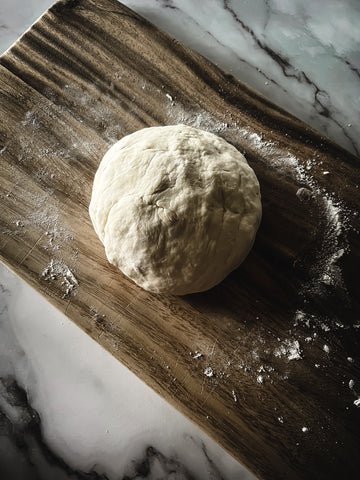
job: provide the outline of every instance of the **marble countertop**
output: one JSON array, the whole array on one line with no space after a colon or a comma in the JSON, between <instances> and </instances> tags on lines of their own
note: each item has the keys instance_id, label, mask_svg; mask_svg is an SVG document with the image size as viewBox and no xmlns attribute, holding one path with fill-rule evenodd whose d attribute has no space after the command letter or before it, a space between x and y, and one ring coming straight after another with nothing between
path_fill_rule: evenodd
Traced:
<instances>
[{"instance_id":1,"label":"marble countertop","mask_svg":"<svg viewBox=\"0 0 360 480\"><path fill-rule=\"evenodd\" d=\"M249 479L256 478L197 428L159 397L65 317L4 266L0 265L0 479L74 478L129 479ZM283 107L358 156L360 151L360 128L358 117L360 102L360 4L357 0L332 0L209 0L195 3L189 0L127 0L125 4L264 95ZM46 0L2 0L0 4L0 52L4 52L53 2Z\"/></svg>"}]
</instances>

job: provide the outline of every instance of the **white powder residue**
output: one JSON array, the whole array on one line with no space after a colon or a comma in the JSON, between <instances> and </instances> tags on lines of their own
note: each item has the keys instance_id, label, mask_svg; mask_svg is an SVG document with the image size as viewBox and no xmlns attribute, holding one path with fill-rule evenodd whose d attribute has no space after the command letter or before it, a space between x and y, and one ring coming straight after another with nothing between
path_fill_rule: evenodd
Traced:
<instances>
[{"instance_id":1,"label":"white powder residue","mask_svg":"<svg viewBox=\"0 0 360 480\"><path fill-rule=\"evenodd\" d=\"M355 381L352 379L350 379L348 385L350 390L352 390L353 394L357 397L356 400L353 401L353 403L356 407L360 407L360 396L358 391L356 391L355 386Z\"/></svg>"},{"instance_id":2,"label":"white powder residue","mask_svg":"<svg viewBox=\"0 0 360 480\"><path fill-rule=\"evenodd\" d=\"M62 241L69 242L74 238L70 228L67 228L66 224L63 220L59 219L59 215L56 208L52 203L47 205L43 205L37 210L30 214L28 218L24 223L28 225L35 225L45 230L45 234L48 238L48 246L46 249L50 248L53 250L59 250Z\"/></svg>"},{"instance_id":3,"label":"white powder residue","mask_svg":"<svg viewBox=\"0 0 360 480\"><path fill-rule=\"evenodd\" d=\"M341 327L340 323L310 310L313 299L333 294L334 287L345 300L347 293L342 271L341 262L348 250L347 235L350 223L349 218L350 212L346 206L318 182L313 172L319 165L315 156L304 162L275 142L269 140L259 132L254 132L250 126L240 126L224 117L224 121L220 121L214 116L206 112L186 109L177 102L168 103L167 110L169 123L181 123L208 131L219 135L233 143L243 144L251 152L258 155L259 159L279 175L289 177L298 187L296 193L300 209L311 218L318 220L314 222L314 237L317 241L312 253L312 264L306 263L308 280L304 280L299 290L298 304L295 309L294 326L299 325L312 329L316 327L327 333L333 325ZM260 364L260 359L252 351L252 357L236 363L237 367L250 374L259 385L272 380L266 364ZM289 362L303 359L303 352L298 338L294 338L290 332L291 337L281 342L275 350L270 349L268 353ZM317 334L314 329L306 335L305 343L314 342ZM289 371L282 374L271 373L272 377L276 374L278 379L287 380ZM332 173L327 170L320 169L324 180ZM308 431L308 427L303 427L303 432ZM320 369L320 364L316 363L315 367ZM299 258L299 266L304 259ZM207 371L212 375L212 369Z\"/></svg>"},{"instance_id":4,"label":"white powder residue","mask_svg":"<svg viewBox=\"0 0 360 480\"><path fill-rule=\"evenodd\" d=\"M276 350L275 348L274 355L277 357L286 357L289 361L294 360L298 360L302 359L302 357L300 345L299 341L297 340L286 339Z\"/></svg>"},{"instance_id":5,"label":"white powder residue","mask_svg":"<svg viewBox=\"0 0 360 480\"><path fill-rule=\"evenodd\" d=\"M346 289L343 278L342 270L338 262L345 253L347 248L346 239L344 211L339 202L336 202L329 194L320 196L320 190L315 190L316 197L319 203L322 207L325 224L324 222L323 240L320 246L320 252L317 256L317 261L312 267L312 278L309 285L304 287L304 291L312 289L316 290L322 284L335 286L342 290L346 297ZM343 238L340 237L343 233Z\"/></svg>"},{"instance_id":6,"label":"white powder residue","mask_svg":"<svg viewBox=\"0 0 360 480\"><path fill-rule=\"evenodd\" d=\"M326 215L329 223L329 227L334 231L332 233L338 237L341 233L343 228L341 221L341 208L339 202L337 205L335 202L330 196L323 197L325 208Z\"/></svg>"},{"instance_id":7,"label":"white powder residue","mask_svg":"<svg viewBox=\"0 0 360 480\"><path fill-rule=\"evenodd\" d=\"M268 150L273 147L276 145L274 143L269 141L265 141L262 136L255 132L251 132L248 130L244 128L238 128L236 123L232 125L232 128L236 128L236 133L247 140L254 146L262 150L266 149Z\"/></svg>"},{"instance_id":8,"label":"white powder residue","mask_svg":"<svg viewBox=\"0 0 360 480\"><path fill-rule=\"evenodd\" d=\"M78 281L74 274L74 265L78 256L78 251L74 242L73 230L64 218L64 204L55 193L55 186L52 182L59 167L59 159L71 157L71 148L60 142L53 136L38 136L38 130L47 130L43 118L56 115L46 102L39 101L37 107L25 113L22 121L18 123L19 140L14 140L19 148L17 161L21 166L36 158L37 170L32 170L31 175L36 184L36 188L25 188L24 178L27 174L28 169L12 168L12 179L13 187L11 193L14 199L18 196L22 203L28 205L31 212L25 217L18 219L14 217L14 223L19 230L10 233L27 236L34 240L34 246L48 256L47 264L40 276L43 281L50 282L56 287L59 295L65 298L75 294L78 286ZM64 131L68 142L76 136L76 132L63 122ZM17 193L21 188L21 194Z\"/></svg>"},{"instance_id":9,"label":"white powder residue","mask_svg":"<svg viewBox=\"0 0 360 480\"><path fill-rule=\"evenodd\" d=\"M320 186L311 173L316 161L310 158L306 163L301 162L297 157L289 153L284 154L284 150L280 148L274 143L264 140L261 135L250 131L242 127L238 133L261 153L261 158L272 168L276 169L280 174L291 175L299 185L296 195L308 210L313 209L320 214L319 232L321 232L319 247L313 254L314 261L310 269L310 279L301 287L300 294L305 307L314 296L326 294L326 288L336 287L343 297L347 299L347 292L340 261L347 251L347 233L349 226L349 219L350 213L345 206L330 193ZM329 175L330 171L324 170L323 175ZM326 326L323 318L322 325ZM310 321L307 317L308 326Z\"/></svg>"},{"instance_id":10,"label":"white powder residue","mask_svg":"<svg viewBox=\"0 0 360 480\"><path fill-rule=\"evenodd\" d=\"M63 262L59 260L51 259L50 263L46 266L42 273L41 277L46 281L55 280L59 281L62 288L63 294L62 298L66 298L70 296L78 286L79 284L74 274L67 265Z\"/></svg>"},{"instance_id":11,"label":"white powder residue","mask_svg":"<svg viewBox=\"0 0 360 480\"><path fill-rule=\"evenodd\" d=\"M91 305L89 309L90 311L90 315L93 321L99 322L103 321L106 317L106 315L104 314L100 314L96 307L93 305ZM117 344L117 349L115 344L114 347L117 351L119 349Z\"/></svg>"},{"instance_id":12,"label":"white powder residue","mask_svg":"<svg viewBox=\"0 0 360 480\"><path fill-rule=\"evenodd\" d=\"M208 377L212 377L214 376L214 372L212 368L211 367L207 367L204 371L204 375L206 375Z\"/></svg>"},{"instance_id":13,"label":"white powder residue","mask_svg":"<svg viewBox=\"0 0 360 480\"><path fill-rule=\"evenodd\" d=\"M174 124L184 124L196 128L205 130L212 133L218 134L222 134L229 126L229 124L225 122L220 122L215 119L208 112L192 110L193 111L186 110L178 103L173 102L167 110L169 120Z\"/></svg>"},{"instance_id":14,"label":"white powder residue","mask_svg":"<svg viewBox=\"0 0 360 480\"><path fill-rule=\"evenodd\" d=\"M78 109L76 115L78 120L83 123L85 118L91 118L92 122L100 127L101 131L101 137L109 146L113 145L116 141L124 135L119 118L121 115L121 111L124 107L124 102L115 101L111 95L105 95L99 90L95 84L88 85L86 90L75 85L66 84L63 89L68 106L62 106L63 110L68 108L72 115L74 115L74 111L72 107L73 102L83 107L83 112L86 112L82 119L79 115L80 109ZM131 113L132 110L136 108L134 102L129 102L125 108L127 113ZM114 80L117 81L122 77L115 73ZM135 95L132 99L135 100ZM84 148L82 144L81 148Z\"/></svg>"},{"instance_id":15,"label":"white powder residue","mask_svg":"<svg viewBox=\"0 0 360 480\"><path fill-rule=\"evenodd\" d=\"M299 309L297 310L296 311L294 317L294 326L296 326L300 324L306 325L309 329L310 327L310 319L308 315L303 311Z\"/></svg>"},{"instance_id":16,"label":"white powder residue","mask_svg":"<svg viewBox=\"0 0 360 480\"><path fill-rule=\"evenodd\" d=\"M318 185L311 172L316 162L314 158L308 159L305 163L289 152L285 151L275 143L267 140L257 132L251 131L250 127L239 127L236 122L221 122L207 112L186 111L179 103L168 108L169 118L176 123L182 123L218 134L226 138L229 133L232 138L240 137L261 154L261 158L271 167L281 174L292 176L299 185L297 196L306 206L310 211L313 207L323 218L320 227L321 237L318 251L314 252L314 262L311 266L310 279L305 283L300 291L300 298L316 296L321 292L328 287L333 286L343 291L343 296L346 297L346 288L343 278L342 270L339 261L347 251L346 231L347 221L345 208L334 196ZM330 174L326 169L324 175Z\"/></svg>"}]
</instances>

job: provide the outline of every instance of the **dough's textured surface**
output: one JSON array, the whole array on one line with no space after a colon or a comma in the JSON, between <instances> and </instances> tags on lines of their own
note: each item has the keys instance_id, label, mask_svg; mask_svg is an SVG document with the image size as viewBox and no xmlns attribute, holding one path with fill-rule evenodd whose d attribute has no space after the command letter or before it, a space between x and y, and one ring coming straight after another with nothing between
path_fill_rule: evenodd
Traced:
<instances>
[{"instance_id":1,"label":"dough's textured surface","mask_svg":"<svg viewBox=\"0 0 360 480\"><path fill-rule=\"evenodd\" d=\"M251 248L261 219L261 205L259 184L255 175L242 154L226 141L210 133L183 125L145 128L123 138L111 147L102 160L95 176L89 212L96 232L104 245L108 260L140 286L152 292L181 295L207 290L220 282L243 261Z\"/></svg>"}]
</instances>

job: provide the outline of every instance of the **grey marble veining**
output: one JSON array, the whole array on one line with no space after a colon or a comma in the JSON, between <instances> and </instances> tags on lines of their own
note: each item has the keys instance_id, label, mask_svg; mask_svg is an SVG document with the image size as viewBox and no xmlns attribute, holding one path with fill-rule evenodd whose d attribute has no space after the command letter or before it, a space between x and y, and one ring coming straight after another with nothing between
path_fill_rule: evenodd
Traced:
<instances>
[{"instance_id":1,"label":"grey marble veining","mask_svg":"<svg viewBox=\"0 0 360 480\"><path fill-rule=\"evenodd\" d=\"M125 0L124 3L164 30L193 48L242 81L358 156L360 155L360 123L358 119L360 108L360 4L357 0L318 0L314 1L284 0L211 0L196 3L191 0ZM27 2L19 0L3 0L0 9L0 48L3 52L53 2L47 0L34 0Z\"/></svg>"},{"instance_id":2,"label":"grey marble veining","mask_svg":"<svg viewBox=\"0 0 360 480\"><path fill-rule=\"evenodd\" d=\"M0 476L2 480L22 478L129 479L148 478L249 480L255 478L213 442L154 393L17 277L1 265L0 275ZM360 2L356 0L304 0L207 0L203 2L188 0L125 0L125 4L235 76L357 155L360 151L359 111L360 103ZM0 0L0 52L5 51L51 4L51 0Z\"/></svg>"},{"instance_id":3,"label":"grey marble veining","mask_svg":"<svg viewBox=\"0 0 360 480\"><path fill-rule=\"evenodd\" d=\"M360 108L360 9L360 2L353 0L338 1L334 0L299 1L291 0L211 0L199 3L195 6L192 0L162 0L146 2L127 0L126 4L178 39L190 46L239 79L358 156L360 155L360 128L358 119Z\"/></svg>"},{"instance_id":4,"label":"grey marble veining","mask_svg":"<svg viewBox=\"0 0 360 480\"><path fill-rule=\"evenodd\" d=\"M175 478L181 480L205 479L222 480L251 480L255 478L195 426L156 394L74 324L16 276L0 264L0 480L51 478L98 479L145 479Z\"/></svg>"}]
</instances>

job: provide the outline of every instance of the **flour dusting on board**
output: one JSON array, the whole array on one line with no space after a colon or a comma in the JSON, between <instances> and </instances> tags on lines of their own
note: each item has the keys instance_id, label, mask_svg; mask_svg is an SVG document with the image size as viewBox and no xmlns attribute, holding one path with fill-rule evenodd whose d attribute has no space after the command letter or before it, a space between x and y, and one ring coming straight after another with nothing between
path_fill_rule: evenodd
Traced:
<instances>
[{"instance_id":1,"label":"flour dusting on board","mask_svg":"<svg viewBox=\"0 0 360 480\"><path fill-rule=\"evenodd\" d=\"M174 123L182 123L209 131L223 137L240 138L246 141L247 145L261 153L261 158L270 168L274 169L282 175L290 175L298 183L299 187L296 193L298 198L311 213L314 209L319 213L321 220L319 227L319 237L317 252L314 251L314 261L310 272L310 277L303 285L300 291L301 302L307 303L310 297L326 294L328 288L333 287L342 292L342 298L347 299L347 293L341 266L342 257L346 254L348 246L347 241L347 235L349 228L349 218L351 214L346 207L329 192L319 185L310 172L317 161L313 158L303 163L294 155L277 146L274 142L266 141L261 134L255 132L232 121L219 121L207 112L195 110L191 111L187 110L179 103L173 102L167 111L170 120ZM323 171L324 176L330 175L330 171Z\"/></svg>"},{"instance_id":2,"label":"flour dusting on board","mask_svg":"<svg viewBox=\"0 0 360 480\"><path fill-rule=\"evenodd\" d=\"M332 348L322 340L329 330L345 328L335 314L330 318L309 309L320 297L323 301L330 297L334 291L346 302L348 297L341 264L348 251L347 237L351 227L350 219L353 214L344 203L318 181L312 173L312 169L321 170L321 163L315 155L304 162L275 142L269 141L249 127L238 124L232 120L230 115L222 121L209 113L198 110L188 111L172 96L173 101L167 108L169 123L182 123L214 133L233 143L236 139L255 155L260 157L265 167L274 170L281 176L289 176L298 187L295 193L305 211L319 219L316 235L316 241L312 245L312 264L300 287L298 302L294 307L293 317L289 319L289 331L281 338L277 338L278 346L269 348L267 342L272 336L266 330L266 321L264 326L257 321L255 331L246 330L246 337L233 335L238 343L231 358L226 358L220 348L214 352L214 347L199 345L203 354L193 366L202 370L205 379L201 387L201 395L209 394L220 382L227 384L234 402L238 402L243 385L232 383L232 371L241 370L246 374L246 381L250 379L261 389L275 382L287 381L302 365L302 360L314 356L313 369L322 369L331 364ZM331 176L331 172L324 169L322 173L325 179ZM285 421L283 416L276 415L275 419L281 424ZM300 425L302 432L308 433L311 429ZM360 394L353 403L360 407ZM225 323L224 312L221 312L221 322ZM208 375L216 370L216 376ZM209 371L209 364L213 365Z\"/></svg>"},{"instance_id":3,"label":"flour dusting on board","mask_svg":"<svg viewBox=\"0 0 360 480\"><path fill-rule=\"evenodd\" d=\"M287 339L274 351L274 355L277 357L284 357L288 359L289 361L294 360L298 360L302 359L300 344L298 340L291 339Z\"/></svg>"},{"instance_id":4,"label":"flour dusting on board","mask_svg":"<svg viewBox=\"0 0 360 480\"><path fill-rule=\"evenodd\" d=\"M209 131L228 139L238 138L255 150L260 152L268 167L276 170L279 174L290 175L298 184L297 197L310 212L314 205L320 211L323 222L321 225L322 233L320 249L316 253L310 279L304 282L295 314L290 326L305 325L308 329L316 319L306 311L306 298L325 289L335 287L342 289L346 297L346 288L342 274L341 260L347 253L346 235L348 230L347 209L334 196L320 187L311 174L315 159L310 159L304 164L295 156L279 148L275 143L265 140L263 136L228 119L219 121L206 111L187 111L176 100L176 95L163 91L163 96L167 106L169 123L182 123ZM289 329L289 334L278 340L278 346L274 348L267 348L264 332L259 331L242 339L234 338L242 347L240 359L236 349L230 358L226 358L220 347L217 351L214 344L207 350L202 344L192 357L194 368L198 368L204 380L201 391L208 392L204 386L208 385L214 389L219 382L229 382L229 398L237 404L241 403L244 387L240 384L231 384L234 369L243 371L261 389L277 380L286 381L293 370L302 364L301 360L306 357L306 345L316 340L316 332L312 332L304 340L297 338ZM64 298L75 295L79 284L74 267L62 258L61 242L70 242L73 238L70 230L59 217L58 209L47 209L46 196L38 202L39 207L31 218L27 219L28 225L38 225L45 233L43 239L47 242L44 248L51 250L51 259L42 272L42 279L46 282L55 282ZM110 114L105 104L100 109L100 102L77 88L67 85L64 88L69 101L80 102L87 114L92 115L102 130L102 138L111 146L122 134L117 117ZM23 129L38 129L38 118L29 112L25 117L22 125ZM90 306L90 317L97 321L101 316L94 306ZM47 172L39 170L36 175L38 181L49 180ZM323 333L330 329L327 322L321 319L320 327ZM328 346L328 350L322 349L321 354L328 358L331 354L331 350ZM23 143L23 149L25 153L34 146ZM277 416L279 422L283 424L283 417ZM19 161L25 162L25 154ZM331 173L324 170L325 177ZM314 368L318 368L321 363L316 363ZM62 152L66 156L70 152Z\"/></svg>"},{"instance_id":5,"label":"flour dusting on board","mask_svg":"<svg viewBox=\"0 0 360 480\"><path fill-rule=\"evenodd\" d=\"M223 136L229 126L229 124L225 122L220 122L215 119L207 112L200 110L185 110L180 104L173 102L169 108L167 108L167 111L169 119L173 124L184 124L196 128L202 129L210 132L216 134Z\"/></svg>"},{"instance_id":6,"label":"flour dusting on board","mask_svg":"<svg viewBox=\"0 0 360 480\"><path fill-rule=\"evenodd\" d=\"M47 281L52 280L54 281L57 280L60 282L60 286L63 292L62 298L67 298L78 287L79 283L74 274L66 264L60 260L56 259L51 259L51 260L42 273L42 278Z\"/></svg>"},{"instance_id":7,"label":"flour dusting on board","mask_svg":"<svg viewBox=\"0 0 360 480\"><path fill-rule=\"evenodd\" d=\"M218 121L207 112L186 111L179 103L168 109L169 118L175 123L182 123L206 130L224 137L241 138L252 148L261 153L261 157L271 169L275 169L282 175L291 175L299 185L296 194L298 198L310 212L314 209L319 213L321 220L319 227L319 237L317 252L314 251L314 262L311 268L310 277L303 285L300 294L306 304L312 296L325 295L328 288L335 288L342 293L342 298L347 299L347 293L340 262L347 251L347 235L349 228L349 218L351 214L341 201L335 198L333 194L320 187L311 173L316 161L313 157L304 163L299 160L296 156L279 147L273 142L265 140L262 135L241 126L234 122ZM324 176L329 175L330 171L323 171Z\"/></svg>"},{"instance_id":8,"label":"flour dusting on board","mask_svg":"<svg viewBox=\"0 0 360 480\"><path fill-rule=\"evenodd\" d=\"M15 202L31 206L30 213L25 216L17 214L13 222L16 228L3 234L16 235L23 237L27 243L33 244L38 249L42 250L42 256L48 257L48 263L41 268L39 276L42 280L53 284L58 295L66 298L75 294L79 283L74 273L78 252L73 242L74 238L73 231L64 217L61 202L55 194L58 170L56 170L58 162L47 162L48 159L71 158L71 147L67 149L51 135L47 135L47 129L43 116L52 114L46 103L39 102L38 107L25 113L23 119L19 124L19 135L20 139L17 144L17 161L20 166L24 165L35 159L34 165L38 168L30 171L31 179L30 183L26 180L28 176L27 170L13 168L12 177L12 189L7 196L12 199L15 205L14 211L22 211ZM15 149L16 140L9 140L9 145ZM34 250L30 249L22 261ZM74 133L69 131L69 139Z\"/></svg>"},{"instance_id":9,"label":"flour dusting on board","mask_svg":"<svg viewBox=\"0 0 360 480\"><path fill-rule=\"evenodd\" d=\"M316 158L309 159L304 164L295 156L282 150L272 143L263 141L259 136L250 135L245 129L241 129L241 134L260 150L263 159L269 167L274 169L282 175L290 175L297 183L299 187L296 193L299 200L310 215L315 215L319 220L316 236L316 245L311 253L312 260L308 272L308 279L304 281L299 292L299 304L294 316L294 326L302 324L309 328L315 328L327 331L344 327L343 323L333 314L327 316L308 310L308 306L320 298L326 302L336 291L337 295L346 306L348 299L348 294L341 266L341 262L348 250L347 236L350 230L350 217L356 213L350 211L346 205L318 183L311 172L316 164ZM323 175L327 176L331 173L324 170ZM298 316L301 311L301 318Z\"/></svg>"}]
</instances>

